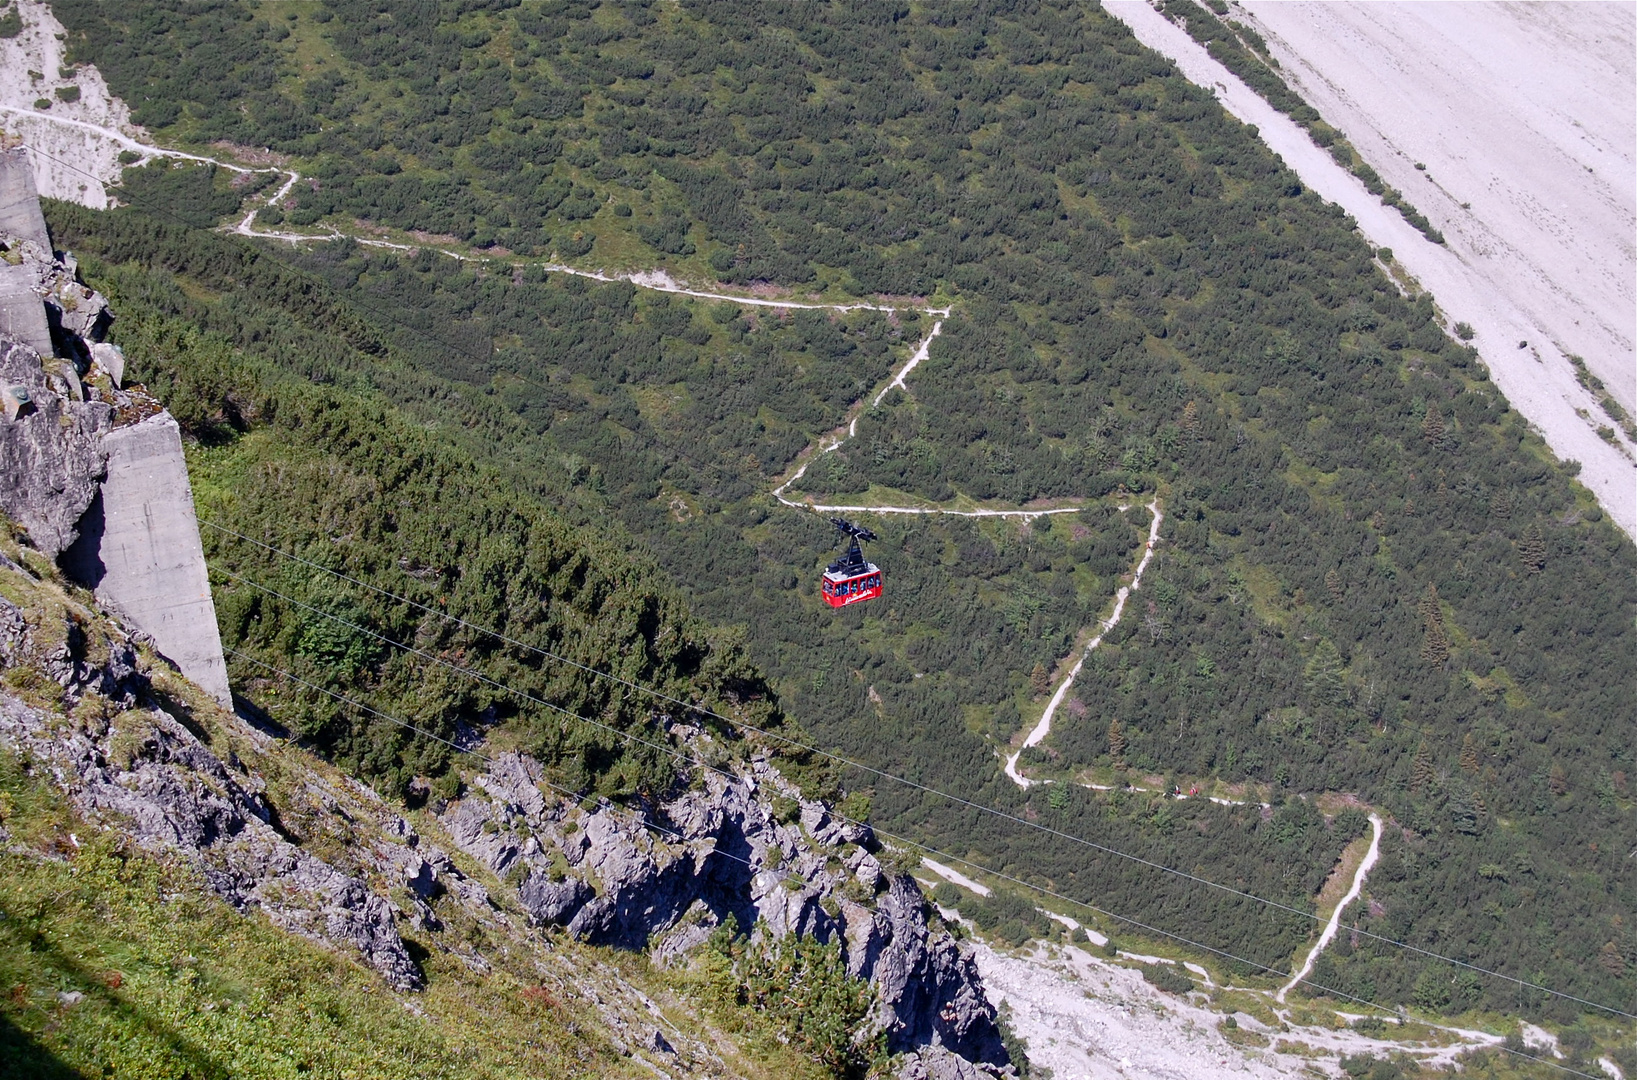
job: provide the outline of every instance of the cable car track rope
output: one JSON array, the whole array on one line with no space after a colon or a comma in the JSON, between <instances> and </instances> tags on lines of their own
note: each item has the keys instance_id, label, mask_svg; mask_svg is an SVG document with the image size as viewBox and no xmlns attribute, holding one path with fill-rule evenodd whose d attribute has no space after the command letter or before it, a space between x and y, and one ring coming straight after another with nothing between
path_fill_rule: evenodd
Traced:
<instances>
[{"instance_id":1,"label":"cable car track rope","mask_svg":"<svg viewBox=\"0 0 1637 1080\"><path fill-rule=\"evenodd\" d=\"M1056 837L1233 895L1318 922L1323 922L1316 914L1238 890L1180 870L1030 821L1025 818L923 785L915 781L879 770L814 747L807 746L780 734L757 728L742 721L731 719L652 689L621 679L615 675L585 666L537 647L513 640L499 633L425 606L341 573L278 550L209 521L201 520L202 524L264 547L279 554L416 607L480 633L484 633L515 647L523 648L558 662L568 664L601 678L612 679L640 692L680 705L693 711L783 742L793 747L828 758L848 767L931 794L957 804L1028 827L1045 831ZM687 290L669 282L658 282L648 275L634 274L621 277L611 277L599 271L585 271L553 264L517 264L512 265L544 265L549 270L602 281L625 281L636 287L662 292L767 307L797 307L824 310L912 310L948 318L951 309L914 306L894 307L863 304L817 304L797 301L781 302L749 297ZM1637 1014L1585 999L1522 979L1471 964L1394 939L1359 929L1358 935L1467 970L1624 1018L1637 1020ZM785 500L777 493L784 490L798 477L793 477L777 489L775 496L783 505L801 509L967 516L1020 517L1026 519L1047 514L1076 512L1080 507L1029 511L976 510L962 511L940 508L819 507ZM352 240L363 245L395 250L415 248L422 245L401 245L339 233L328 236L307 236L256 233L240 222L233 232L247 237L296 243ZM286 172L274 169L250 169L212 158L159 148L139 143L120 133L97 128L95 132L155 155L209 163L240 172ZM309 271L274 258L274 262L314 283L319 288L347 304L365 311L400 329L408 329L404 324L380 311L343 294L328 282ZM942 857L947 857L997 877L1140 927L1135 921L1097 908L1084 902L1061 896L958 857L942 853ZM30 152L102 184L102 177L31 146ZM420 655L426 654L340 619L330 613L308 608L319 614L376 637L400 649L407 649ZM206 232L162 207L148 206L141 209L164 216L190 229ZM1219 955L1229 955L1203 944L1191 942L1156 927L1146 929ZM595 722L547 702L530 697L534 703L591 724ZM461 261L491 261L438 248L429 249ZM472 677L480 679L513 694L521 693L476 672L466 672ZM902 378L914 364L914 359L900 372L896 373L886 389L903 385ZM691 454L656 440L658 445L691 461L699 462ZM277 595L282 595L247 578L221 571L256 588ZM1382 1007L1310 983L1314 987L1378 1008ZM1544 1063L1582 1077L1587 1075L1544 1060ZM812 455L809 462L839 445L840 441ZM463 353L467 351L431 335L425 335ZM898 838L939 855L935 850L905 838ZM519 373L508 373L530 384L535 381ZM1249 961L1241 961L1269 971L1274 969ZM872 409L885 395L884 391L872 401ZM635 737L609 728L624 739ZM670 753L670 748L649 743L655 748ZM288 597L283 598L302 607L310 607ZM927 346L937 330L927 338Z\"/></svg>"},{"instance_id":2,"label":"cable car track rope","mask_svg":"<svg viewBox=\"0 0 1637 1080\"><path fill-rule=\"evenodd\" d=\"M323 572L472 631L662 701L873 776L1062 840L1322 925L1327 920L1317 914L1235 888L1023 817L856 761L723 714L494 631L277 548L210 521L200 523L305 566ZM522 700L675 757L678 753L674 748L647 740L514 688L499 680L352 622L243 575L217 567L218 573L410 654L426 659ZM1627 1019L1637 1020L1637 1014L1483 967L1366 930L1356 930L1357 935L1414 954ZM1107 914L1081 901L1072 900L960 857L941 853L907 837L892 837L1020 885ZM689 762L727 776L720 769L690 757ZM1224 956L1230 955L1200 944L1205 950ZM1242 961L1272 971L1266 965Z\"/></svg>"},{"instance_id":3,"label":"cable car track rope","mask_svg":"<svg viewBox=\"0 0 1637 1080\"><path fill-rule=\"evenodd\" d=\"M868 824L872 832L916 850L966 866L990 876L1152 934L1283 979L1292 974L1120 914L1051 889L1035 885L970 860ZM473 747L463 745L230 647L227 652L281 677L324 694L337 701L491 764L497 759ZM741 779L727 771L672 747L656 744L628 732L622 732L508 687L508 692L629 740L653 747L680 761L685 761L730 780ZM1355 995L1308 980L1307 984L1318 990L1391 1017L1399 1016L1396 1010ZM1595 1080L1601 1078L1498 1043L1489 1046L1529 1062L1546 1065L1572 1076ZM685 842L683 835L639 814L630 815L639 825L676 842ZM762 869L751 861L714 846L702 859L717 855L758 871ZM543 779L538 782L567 799L580 800L580 794ZM832 810L832 816L852 824L863 824ZM615 804L599 798L599 808L610 808ZM429 655L407 646L396 646L419 655ZM467 670L443 661L458 672Z\"/></svg>"}]
</instances>

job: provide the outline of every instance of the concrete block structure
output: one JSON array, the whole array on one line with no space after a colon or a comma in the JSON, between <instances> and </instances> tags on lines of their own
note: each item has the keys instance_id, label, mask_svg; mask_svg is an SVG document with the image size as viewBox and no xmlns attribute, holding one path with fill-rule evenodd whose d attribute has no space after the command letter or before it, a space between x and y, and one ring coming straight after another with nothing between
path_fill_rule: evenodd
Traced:
<instances>
[{"instance_id":1,"label":"concrete block structure","mask_svg":"<svg viewBox=\"0 0 1637 1080\"><path fill-rule=\"evenodd\" d=\"M101 524L93 558L101 567L81 568L78 576L92 578L97 597L151 637L160 653L178 666L182 673L230 709L232 700L178 425L168 413L161 413L138 424L112 429L103 440L109 458L98 504L93 506L81 528L92 533ZM100 507L102 522L92 521Z\"/></svg>"},{"instance_id":2,"label":"concrete block structure","mask_svg":"<svg viewBox=\"0 0 1637 1080\"><path fill-rule=\"evenodd\" d=\"M37 275L29 266L0 262L0 336L22 342L32 348L43 357L53 357L55 349L44 302L36 291Z\"/></svg>"},{"instance_id":3,"label":"concrete block structure","mask_svg":"<svg viewBox=\"0 0 1637 1080\"><path fill-rule=\"evenodd\" d=\"M40 205L29 151L23 147L0 151L0 233L38 243L49 253L51 249L50 238Z\"/></svg>"}]
</instances>

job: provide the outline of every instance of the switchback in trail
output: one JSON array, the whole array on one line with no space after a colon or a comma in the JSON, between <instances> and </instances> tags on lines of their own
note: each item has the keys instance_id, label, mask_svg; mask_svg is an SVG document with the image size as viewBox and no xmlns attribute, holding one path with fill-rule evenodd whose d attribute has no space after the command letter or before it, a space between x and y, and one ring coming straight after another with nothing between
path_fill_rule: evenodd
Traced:
<instances>
[{"instance_id":1,"label":"switchback in trail","mask_svg":"<svg viewBox=\"0 0 1637 1080\"><path fill-rule=\"evenodd\" d=\"M296 245L349 240L365 247L406 252L427 249L460 261L539 267L546 271L606 282L622 281L652 291L760 308L832 311L841 314L859 311L918 312L938 320L910 357L870 399L869 408L877 407L893 388L908 391L906 376L927 358L932 340L941 332L944 320L952 315L952 306L861 301L834 302L755 296L691 286L660 268L632 271L613 271L526 260L505 260L471 251L457 251L445 246L397 241L346 233L329 226L323 232L296 232L258 228L255 221L258 210L281 201L304 179L299 170L278 166L249 166L221 158L161 147L116 127L0 104L0 115L16 115L100 137L139 157L138 164L161 158L214 165L241 175L271 174L284 178L268 196L258 198L252 207L225 229L238 235ZM965 510L941 507L818 503L787 499L784 494L819 454L834 450L857 433L857 419L864 407L862 400L853 409L844 436L833 433L798 455L796 471L771 494L784 505L819 512L934 514L968 517L1003 517L1027 520L1046 515L1078 512L1080 505L1042 509L984 508ZM44 161L104 185L108 178L35 147L28 148Z\"/></svg>"},{"instance_id":2,"label":"switchback in trail","mask_svg":"<svg viewBox=\"0 0 1637 1080\"><path fill-rule=\"evenodd\" d=\"M1036 782L1018 772L1016 767L1021 751L1042 743L1050 732L1054 715L1087 657L1101 644L1105 635L1119 623L1127 600L1132 593L1140 588L1143 575L1153 556L1164 515L1157 497L1146 504L1152 516L1148 537L1143 554L1134 570L1131 584L1122 586L1117 590L1112 615L1099 623L1097 633L1078 653L1078 657L1052 695L1040 720L1027 736L1019 750L1010 755L1005 764L1005 772L1019 787L1028 788Z\"/></svg>"}]
</instances>

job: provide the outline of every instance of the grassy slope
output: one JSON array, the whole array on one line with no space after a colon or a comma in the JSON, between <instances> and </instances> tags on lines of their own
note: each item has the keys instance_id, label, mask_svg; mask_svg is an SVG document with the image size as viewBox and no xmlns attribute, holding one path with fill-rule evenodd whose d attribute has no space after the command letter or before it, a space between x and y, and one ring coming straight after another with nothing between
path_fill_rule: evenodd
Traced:
<instances>
[{"instance_id":1,"label":"grassy slope","mask_svg":"<svg viewBox=\"0 0 1637 1080\"><path fill-rule=\"evenodd\" d=\"M629 987L647 994L688 1036L705 1040L736 1074L752 1077L817 1077L814 1063L779 1044L769 1028L727 1006L704 972L651 970L644 959L511 929L526 922L499 884L462 858L465 869L487 883L512 921L476 920L459 905L439 905L445 930L406 937L428 979L421 994L396 994L361 964L276 928L258 913L241 914L213 896L198 871L175 856L146 852L74 812L46 766L0 745L0 989L0 1075L157 1078L272 1077L620 1077L650 1075L618 1050L598 1002L630 1003ZM359 859L353 825L311 792L350 790L341 774L300 749L256 735L158 666L151 672L159 691L190 703L194 723L217 755L231 754L266 786L266 795L309 850L345 866ZM61 624L67 614L96 629L82 592L59 584L42 563L38 581L0 570L0 588L41 629ZM55 689L21 666L8 669L1 692L49 712L62 708ZM432 817L409 814L425 839L453 851ZM27 562L29 556L8 544L11 557ZM100 700L90 694L76 717Z\"/></svg>"},{"instance_id":2,"label":"grassy slope","mask_svg":"<svg viewBox=\"0 0 1637 1080\"><path fill-rule=\"evenodd\" d=\"M1302 790L1353 788L1387 805L1419 835L1388 852L1378 886L1390 912L1377 928L1629 999L1637 958L1630 873L1613 854L1632 814L1620 689L1602 674L1631 667L1630 549L1435 324L1430 298L1401 298L1345 223L1298 189L1252 136L1094 13L1041 5L995 15L921 8L865 34L838 8L625 8L564 4L536 10L556 22L531 37L515 12L467 11L443 35L387 32L327 55L317 43L372 20L354 8L315 28L310 7L275 13L295 27L268 85L326 121L285 145L321 182L295 211L349 216L396 163L432 196L393 209L411 227L505 230L461 194L530 175L515 155L484 169L476 152L522 147L547 128L564 142L538 166L579 186L590 217L547 216L552 241L583 230L625 259L610 233L682 213L698 248L710 206L670 178L667 152L734 175L737 205L788 249L808 251L820 285L886 262L960 293L970 332L949 328L907 401L863 425L844 484L1028 495L1120 473L1165 488L1168 557L1154 572L1155 634L1128 625L1100 654L1052 745L1066 771L1108 768L1106 718L1125 716L1134 766ZM994 748L1022 724L1028 669L1061 654L1096 586L1074 545L1000 524L892 523L885 530L897 605L831 617L805 589L825 527L757 501L753 466L724 479L682 462L745 447L697 423L678 453L658 453L644 430L677 423L657 403L689 382L686 350L629 346L678 361L654 370L516 331L493 277L432 287L445 326L500 327L520 338L507 362L574 391L554 399L501 370L492 394L539 424L555 453L584 460L630 531L645 538L709 616L746 622L758 660L826 745L998 802L1023 801L995 777ZM174 48L178 32L103 37L102 65L121 91L190 101L166 134L205 140L240 122L235 89L211 101L120 62L116 46ZM1104 875L885 790L876 805L895 819L1045 871L1059 884ZM1175 817L1141 801L1076 795L1074 827L1178 860ZM577 110L562 124L535 124L477 102L494 60L532 95L548 83L570 92ZM308 261L342 291L398 289L406 269L341 248ZM1301 821L1262 848L1209 807L1187 819L1273 874ZM1394 956L1348 958L1354 988L1407 999L1419 975ZM1418 599L1436 584L1453 646L1448 671L1424 662ZM613 302L564 322L564 336L648 318L644 305ZM919 111L854 123L882 92ZM1530 528L1545 531L1547 567L1519 562ZM1339 649L1341 671L1309 677L1321 641ZM714 330L698 358L717 360L744 341ZM694 274L700 257L660 247L651 257ZM650 151L628 151L627 120L653 135ZM1441 403L1446 435L1426 434L1428 403ZM1198 402L1198 437L1183 438L1188 401ZM630 65L649 45L660 59L648 75ZM1467 736L1479 744L1477 769L1458 763ZM1422 746L1436 784L1411 776ZM1595 969L1579 961L1607 946L1615 959ZM406 122L447 92L450 109ZM803 219L822 220L821 241L806 244ZM246 65L275 54L247 39ZM707 417L731 428L749 407ZM752 378L728 383L762 405Z\"/></svg>"}]
</instances>

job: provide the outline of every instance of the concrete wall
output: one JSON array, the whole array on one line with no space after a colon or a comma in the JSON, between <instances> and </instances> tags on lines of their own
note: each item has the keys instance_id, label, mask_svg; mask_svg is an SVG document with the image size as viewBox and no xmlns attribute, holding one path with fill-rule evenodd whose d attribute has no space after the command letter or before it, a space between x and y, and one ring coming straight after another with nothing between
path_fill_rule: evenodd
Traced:
<instances>
[{"instance_id":1,"label":"concrete wall","mask_svg":"<svg viewBox=\"0 0 1637 1080\"><path fill-rule=\"evenodd\" d=\"M30 157L26 148L19 147L0 152L0 232L39 243L49 252L52 247L40 206Z\"/></svg>"},{"instance_id":2,"label":"concrete wall","mask_svg":"<svg viewBox=\"0 0 1637 1080\"><path fill-rule=\"evenodd\" d=\"M31 267L0 262L0 337L7 337L27 344L43 357L52 357L55 351L44 301L33 289L38 276Z\"/></svg>"},{"instance_id":3,"label":"concrete wall","mask_svg":"<svg viewBox=\"0 0 1637 1080\"><path fill-rule=\"evenodd\" d=\"M101 488L102 531L95 558L100 561L100 575L95 582L96 596L154 639L160 653L178 666L183 674L231 709L233 705L178 426L167 412L138 424L113 430L103 438L108 457L107 475Z\"/></svg>"}]
</instances>

